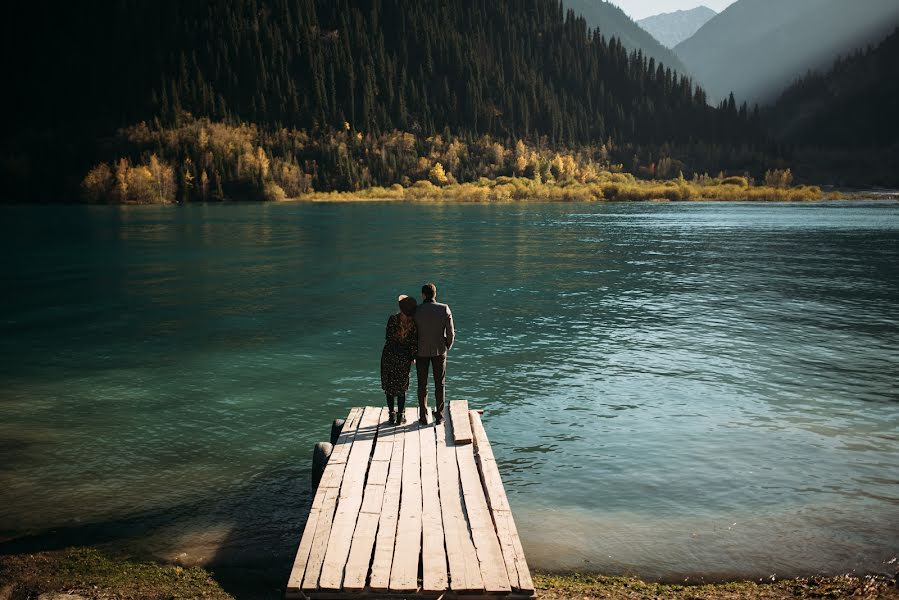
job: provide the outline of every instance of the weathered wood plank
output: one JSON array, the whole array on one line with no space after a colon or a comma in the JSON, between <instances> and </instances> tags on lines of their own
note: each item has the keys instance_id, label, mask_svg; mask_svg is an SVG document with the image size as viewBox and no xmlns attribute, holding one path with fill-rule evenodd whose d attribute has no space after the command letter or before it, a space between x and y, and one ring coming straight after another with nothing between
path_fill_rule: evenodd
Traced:
<instances>
[{"instance_id":1,"label":"weathered wood plank","mask_svg":"<svg viewBox=\"0 0 899 600\"><path fill-rule=\"evenodd\" d=\"M510 510L506 494L493 453L479 414L475 411L470 411L469 416L473 433L476 455L488 503L492 510Z\"/></svg>"},{"instance_id":2,"label":"weathered wood plank","mask_svg":"<svg viewBox=\"0 0 899 600\"><path fill-rule=\"evenodd\" d=\"M327 549L327 545L339 493L338 487L325 488L322 507L319 513L309 559L302 582L301 589L306 590L315 590L318 586L318 582Z\"/></svg>"},{"instance_id":3,"label":"weathered wood plank","mask_svg":"<svg viewBox=\"0 0 899 600\"><path fill-rule=\"evenodd\" d=\"M534 592L533 582L527 564L495 458L478 411L470 411L469 415L474 441L478 464L488 503L491 510L510 583L513 589L525 592Z\"/></svg>"},{"instance_id":4,"label":"weathered wood plank","mask_svg":"<svg viewBox=\"0 0 899 600\"><path fill-rule=\"evenodd\" d=\"M339 488L342 482L346 463L363 411L363 407L354 407L350 412L346 420L336 443L333 448L322 477L319 483L318 489L332 487Z\"/></svg>"},{"instance_id":5,"label":"weathered wood plank","mask_svg":"<svg viewBox=\"0 0 899 600\"><path fill-rule=\"evenodd\" d=\"M329 487L323 475L324 486L320 483L313 498L312 506L304 530L287 585L288 590L300 590L311 558L313 563L318 561L320 554L312 555L312 550L315 546L316 536L320 520L324 521L323 512ZM362 412L362 407L352 407L346 419L337 443L334 448L325 470L328 474L328 482L342 477L344 463L337 461L333 461L335 451L339 448L347 448L351 445L357 429ZM318 538L319 543L327 544L324 527ZM320 565L313 568L320 569Z\"/></svg>"},{"instance_id":6,"label":"weathered wood plank","mask_svg":"<svg viewBox=\"0 0 899 600\"><path fill-rule=\"evenodd\" d=\"M504 561L513 590L526 593L534 593L534 586L511 511L505 510L497 510L492 512L503 555Z\"/></svg>"},{"instance_id":7,"label":"weathered wood plank","mask_svg":"<svg viewBox=\"0 0 899 600\"><path fill-rule=\"evenodd\" d=\"M329 458L329 464L334 463L345 463L351 449L353 441L365 407L353 407L347 417L337 441Z\"/></svg>"},{"instance_id":8,"label":"weathered wood plank","mask_svg":"<svg viewBox=\"0 0 899 600\"><path fill-rule=\"evenodd\" d=\"M453 427L454 441L456 445L468 444L472 443L472 433L469 421L468 414L469 410L467 401L463 400L455 400L449 402L449 407L450 417L453 422Z\"/></svg>"},{"instance_id":9,"label":"weathered wood plank","mask_svg":"<svg viewBox=\"0 0 899 600\"><path fill-rule=\"evenodd\" d=\"M426 592L420 591L413 595L402 593L378 592L367 588L361 592L353 592L343 591L335 592L323 591L286 593L284 597L289 599L310 600L409 600L413 598L424 600L533 600L535 595L512 592L500 594L453 592Z\"/></svg>"},{"instance_id":10,"label":"weathered wood plank","mask_svg":"<svg viewBox=\"0 0 899 600\"><path fill-rule=\"evenodd\" d=\"M435 427L437 464L440 492L440 498L445 544L449 568L449 588L453 590L483 591L483 583L479 564L464 512L454 440L450 419Z\"/></svg>"},{"instance_id":11,"label":"weathered wood plank","mask_svg":"<svg viewBox=\"0 0 899 600\"><path fill-rule=\"evenodd\" d=\"M381 511L379 518L369 585L372 590L381 592L388 591L396 536L401 493L405 430L405 426L395 426L392 436L393 441L388 474Z\"/></svg>"},{"instance_id":12,"label":"weathered wood plank","mask_svg":"<svg viewBox=\"0 0 899 600\"><path fill-rule=\"evenodd\" d=\"M441 591L447 589L447 560L444 545L444 534L440 501L440 495L437 465L435 427L428 426L420 429L422 512L422 588L426 591ZM454 490L448 490L452 493L458 493L458 487Z\"/></svg>"},{"instance_id":13,"label":"weathered wood plank","mask_svg":"<svg viewBox=\"0 0 899 600\"><path fill-rule=\"evenodd\" d=\"M417 409L407 409L407 419L410 424L406 427L404 438L402 485L399 517L389 585L391 591L414 592L419 588L417 581L422 532L422 502L419 430L422 426L414 415Z\"/></svg>"},{"instance_id":14,"label":"weathered wood plank","mask_svg":"<svg viewBox=\"0 0 899 600\"><path fill-rule=\"evenodd\" d=\"M478 468L475 462L472 445L456 445L456 452L466 511L473 540L479 562L485 590L489 592L509 592L511 588L498 538L487 503Z\"/></svg>"},{"instance_id":15,"label":"weathered wood plank","mask_svg":"<svg viewBox=\"0 0 899 600\"><path fill-rule=\"evenodd\" d=\"M398 430L387 422L382 422L375 443L365 485L364 494L344 574L343 589L349 591L360 591L365 588L368 575L379 522L382 511L394 443ZM382 420L386 417L386 412L381 415Z\"/></svg>"},{"instance_id":16,"label":"weathered wood plank","mask_svg":"<svg viewBox=\"0 0 899 600\"><path fill-rule=\"evenodd\" d=\"M319 580L318 587L323 590L341 590L344 571L352 543L352 539L362 502L365 479L374 443L384 408L367 406L364 411L350 451L328 542L327 549Z\"/></svg>"}]
</instances>

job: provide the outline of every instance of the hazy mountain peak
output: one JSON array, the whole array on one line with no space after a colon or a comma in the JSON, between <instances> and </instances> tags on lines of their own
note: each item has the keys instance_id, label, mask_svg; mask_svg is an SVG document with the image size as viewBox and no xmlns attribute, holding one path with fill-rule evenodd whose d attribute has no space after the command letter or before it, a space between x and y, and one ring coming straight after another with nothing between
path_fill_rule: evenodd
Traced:
<instances>
[{"instance_id":1,"label":"hazy mountain peak","mask_svg":"<svg viewBox=\"0 0 899 600\"><path fill-rule=\"evenodd\" d=\"M648 32L657 40L666 47L671 48L692 36L696 31L717 14L714 10L702 5L691 9L682 10L654 15L637 21L638 25Z\"/></svg>"},{"instance_id":2,"label":"hazy mountain peak","mask_svg":"<svg viewBox=\"0 0 899 600\"><path fill-rule=\"evenodd\" d=\"M614 36L629 50L641 50L644 56L653 58L667 67L685 74L687 70L682 62L671 49L666 47L628 16L624 11L614 4L605 0L562 0L565 9L571 9L584 18L589 28L598 28L603 36L607 39Z\"/></svg>"}]
</instances>

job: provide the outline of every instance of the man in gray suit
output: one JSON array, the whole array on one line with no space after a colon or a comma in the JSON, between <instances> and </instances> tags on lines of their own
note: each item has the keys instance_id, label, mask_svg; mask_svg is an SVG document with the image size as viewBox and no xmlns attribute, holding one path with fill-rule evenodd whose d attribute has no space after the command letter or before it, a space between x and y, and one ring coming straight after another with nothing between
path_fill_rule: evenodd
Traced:
<instances>
[{"instance_id":1,"label":"man in gray suit","mask_svg":"<svg viewBox=\"0 0 899 600\"><path fill-rule=\"evenodd\" d=\"M436 424L442 424L445 399L446 353L452 347L454 340L454 330L452 314L448 305L436 302L436 287L432 282L422 286L422 302L416 310L415 317L418 333L418 351L416 359L417 387L421 423L426 425L428 408L427 401L427 390L429 366L433 368L435 387L436 408L435 419Z\"/></svg>"}]
</instances>

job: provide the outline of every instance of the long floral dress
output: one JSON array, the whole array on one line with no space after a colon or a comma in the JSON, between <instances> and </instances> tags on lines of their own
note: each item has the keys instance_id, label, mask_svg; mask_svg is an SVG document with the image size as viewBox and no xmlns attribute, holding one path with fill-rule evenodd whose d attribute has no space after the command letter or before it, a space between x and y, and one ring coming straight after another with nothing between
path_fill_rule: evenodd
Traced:
<instances>
[{"instance_id":1,"label":"long floral dress","mask_svg":"<svg viewBox=\"0 0 899 600\"><path fill-rule=\"evenodd\" d=\"M381 382L382 388L387 395L393 396L404 395L409 386L411 364L417 353L418 341L417 327L413 321L405 339L399 335L400 316L398 312L390 316L387 323L385 341L381 357Z\"/></svg>"}]
</instances>

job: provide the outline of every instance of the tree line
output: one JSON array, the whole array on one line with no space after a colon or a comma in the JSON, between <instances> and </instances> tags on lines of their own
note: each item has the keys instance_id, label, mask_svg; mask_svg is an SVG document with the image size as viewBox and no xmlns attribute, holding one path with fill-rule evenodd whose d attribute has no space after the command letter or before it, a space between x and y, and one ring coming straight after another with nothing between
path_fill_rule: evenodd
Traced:
<instances>
[{"instance_id":1,"label":"tree line","mask_svg":"<svg viewBox=\"0 0 899 600\"><path fill-rule=\"evenodd\" d=\"M757 156L771 156L758 112L729 98L716 107L709 106L704 91L686 77L592 28L557 0L474 0L469 2L378 0L362 3L345 0L241 0L203 2L109 0L84 4L62 4L49 11L25 2L12 7L5 42L17 58L8 65L14 82L1 163L9 183L25 196L38 195L49 182L58 182L58 193L68 193L94 164L125 158L136 163L138 146L121 146L128 138L114 133L142 122L177 130L180 116L187 113L229 126L301 132L324 149L336 134L374 139L403 131L422 141L437 135L470 143L486 135L508 146L518 141L575 152L611 141L628 155L619 157L626 169L650 169L666 158L684 163L686 171L759 166ZM388 184L401 180L400 168L367 155L361 167L331 152L317 157L313 176L319 189L355 189L370 182ZM224 164L206 168L210 182L185 185L181 165L173 174L178 189L217 189L216 176L227 188ZM283 158L297 170L307 169L308 152ZM452 174L461 180L473 178L478 171L464 163Z\"/></svg>"}]
</instances>

